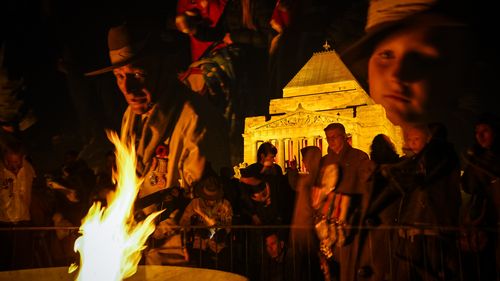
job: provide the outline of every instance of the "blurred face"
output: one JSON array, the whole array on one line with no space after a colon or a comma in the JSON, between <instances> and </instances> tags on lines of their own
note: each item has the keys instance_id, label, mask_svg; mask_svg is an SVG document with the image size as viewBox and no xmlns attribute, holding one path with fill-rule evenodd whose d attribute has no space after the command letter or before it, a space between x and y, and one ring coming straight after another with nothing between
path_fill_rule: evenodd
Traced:
<instances>
[{"instance_id":1,"label":"blurred face","mask_svg":"<svg viewBox=\"0 0 500 281\"><path fill-rule=\"evenodd\" d=\"M261 162L265 167L269 167L273 165L275 162L276 155L272 154L268 154L262 157L261 158Z\"/></svg>"},{"instance_id":2,"label":"blurred face","mask_svg":"<svg viewBox=\"0 0 500 281\"><path fill-rule=\"evenodd\" d=\"M451 30L449 29L424 26L417 27L413 26L401 29L387 36L376 45L368 63L368 75L370 95L376 103L380 104L385 108L388 119L396 125L403 126L441 120L440 116L455 103L453 99L457 94L460 88L459 83L463 82L463 67L459 66L465 54L460 55L459 32L446 32Z\"/></svg>"},{"instance_id":3,"label":"blurred face","mask_svg":"<svg viewBox=\"0 0 500 281\"><path fill-rule=\"evenodd\" d=\"M490 125L484 124L478 124L475 129L475 133L476 139L479 145L484 148L489 150L492 146L494 141L494 134L492 129Z\"/></svg>"},{"instance_id":4,"label":"blurred face","mask_svg":"<svg viewBox=\"0 0 500 281\"><path fill-rule=\"evenodd\" d=\"M273 234L267 237L266 238L266 248L267 252L271 258L275 259L276 258L280 255L283 247L283 242L279 240L276 234Z\"/></svg>"},{"instance_id":5,"label":"blurred face","mask_svg":"<svg viewBox=\"0 0 500 281\"><path fill-rule=\"evenodd\" d=\"M151 109L153 100L153 90L150 84L151 79L145 69L146 68L144 64L129 64L122 67L114 69L113 72L116 78L117 84L120 90L123 94L128 104L131 108L132 112L139 115L147 112Z\"/></svg>"},{"instance_id":6,"label":"blurred face","mask_svg":"<svg viewBox=\"0 0 500 281\"><path fill-rule=\"evenodd\" d=\"M265 182L266 186L263 190L259 192L253 193L251 198L255 201L264 203L270 199L270 188L268 184L266 183Z\"/></svg>"},{"instance_id":7,"label":"blurred face","mask_svg":"<svg viewBox=\"0 0 500 281\"><path fill-rule=\"evenodd\" d=\"M13 153L7 153L4 158L4 162L6 169L14 173L16 175L23 166L23 156L19 154Z\"/></svg>"},{"instance_id":8,"label":"blurred face","mask_svg":"<svg viewBox=\"0 0 500 281\"><path fill-rule=\"evenodd\" d=\"M426 132L422 130L414 128L407 130L406 145L411 151L415 153L419 153L424 148L427 143L428 139L428 136Z\"/></svg>"},{"instance_id":9,"label":"blurred face","mask_svg":"<svg viewBox=\"0 0 500 281\"><path fill-rule=\"evenodd\" d=\"M211 207L215 206L217 201L216 200L204 199L202 200L205 202L206 206Z\"/></svg>"},{"instance_id":10,"label":"blurred face","mask_svg":"<svg viewBox=\"0 0 500 281\"><path fill-rule=\"evenodd\" d=\"M333 129L325 131L326 138L328 143L328 147L334 151L335 153L339 153L342 149L346 141L345 134L339 129Z\"/></svg>"}]
</instances>

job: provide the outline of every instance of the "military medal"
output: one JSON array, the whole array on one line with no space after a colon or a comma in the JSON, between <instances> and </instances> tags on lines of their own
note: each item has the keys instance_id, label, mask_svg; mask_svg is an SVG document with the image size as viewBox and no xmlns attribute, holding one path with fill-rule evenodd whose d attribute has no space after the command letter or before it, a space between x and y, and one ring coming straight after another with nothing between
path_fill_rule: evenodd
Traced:
<instances>
[{"instance_id":1,"label":"military medal","mask_svg":"<svg viewBox=\"0 0 500 281\"><path fill-rule=\"evenodd\" d=\"M155 152L155 156L152 162L155 164L149 179L151 185L156 187L160 189L166 187L166 183L167 179L166 177L167 173L168 155L168 147L163 144L159 144Z\"/></svg>"}]
</instances>

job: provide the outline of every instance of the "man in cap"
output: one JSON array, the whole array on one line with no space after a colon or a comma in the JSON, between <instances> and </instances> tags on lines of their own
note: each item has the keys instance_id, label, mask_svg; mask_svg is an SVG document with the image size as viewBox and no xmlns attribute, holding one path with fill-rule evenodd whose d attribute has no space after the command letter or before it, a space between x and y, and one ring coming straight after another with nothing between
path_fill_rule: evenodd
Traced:
<instances>
[{"instance_id":1,"label":"man in cap","mask_svg":"<svg viewBox=\"0 0 500 281\"><path fill-rule=\"evenodd\" d=\"M226 129L223 117L215 112L212 106L187 90L175 77L175 57L167 52L171 50L161 40L160 33L148 27L132 23L125 23L109 29L108 38L109 55L112 64L105 68L85 74L91 76L112 71L118 86L128 104L122 120L121 133L122 141L130 141L135 144L137 157L137 173L145 179L139 192L139 201L145 196L157 194L161 191L178 185L190 194L194 183L201 178L206 164L210 162L215 169L229 165L229 155ZM147 214L161 203L161 196L148 202L154 203L144 209ZM151 263L162 263L161 259Z\"/></svg>"},{"instance_id":2,"label":"man in cap","mask_svg":"<svg viewBox=\"0 0 500 281\"><path fill-rule=\"evenodd\" d=\"M229 239L230 227L232 223L233 213L231 203L224 198L223 187L218 176L214 172L197 183L195 189L196 197L187 206L180 220L180 225L189 230L190 226L198 226L198 228L192 230L193 238L188 244L188 250L191 264L195 266L226 270L230 270Z\"/></svg>"}]
</instances>

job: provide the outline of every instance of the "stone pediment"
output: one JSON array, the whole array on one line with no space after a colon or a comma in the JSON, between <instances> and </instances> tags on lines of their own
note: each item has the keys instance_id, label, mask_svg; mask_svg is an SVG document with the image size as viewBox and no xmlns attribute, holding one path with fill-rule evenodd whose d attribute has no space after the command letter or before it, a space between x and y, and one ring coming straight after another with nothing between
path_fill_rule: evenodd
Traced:
<instances>
[{"instance_id":1,"label":"stone pediment","mask_svg":"<svg viewBox=\"0 0 500 281\"><path fill-rule=\"evenodd\" d=\"M267 121L266 123L254 127L253 130L262 130L280 128L285 128L289 127L291 128L314 127L319 126L324 127L324 124L327 124L335 122L351 121L351 118L343 116L338 116L333 114L321 113L316 112L303 109L299 103L297 110L278 117L274 120Z\"/></svg>"},{"instance_id":2,"label":"stone pediment","mask_svg":"<svg viewBox=\"0 0 500 281\"><path fill-rule=\"evenodd\" d=\"M282 98L270 100L269 112L270 120L263 116L245 117L244 142L244 162L249 163L255 162L259 145L265 141L270 141L278 148L278 164L284 167L286 162L292 159L301 159L301 148L307 145L316 145L322 150L323 155L327 153L328 144L325 138L324 129L330 123L342 123L351 137L352 146L369 153L372 140L378 134L383 133L390 137L398 148L402 147L402 136L395 126L387 120L384 109L374 102L360 85L342 61L335 51L326 51L314 54L311 58L284 88Z\"/></svg>"},{"instance_id":3,"label":"stone pediment","mask_svg":"<svg viewBox=\"0 0 500 281\"><path fill-rule=\"evenodd\" d=\"M293 78L289 82L283 89L283 97L290 97L307 95L325 92L349 91L358 90L363 91L355 78L336 52L333 50L315 53Z\"/></svg>"}]
</instances>

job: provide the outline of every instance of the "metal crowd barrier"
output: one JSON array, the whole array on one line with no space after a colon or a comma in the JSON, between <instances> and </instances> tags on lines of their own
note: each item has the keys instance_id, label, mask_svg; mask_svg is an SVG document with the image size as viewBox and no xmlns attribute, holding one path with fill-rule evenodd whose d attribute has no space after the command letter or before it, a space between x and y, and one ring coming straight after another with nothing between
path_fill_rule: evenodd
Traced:
<instances>
[{"instance_id":1,"label":"metal crowd barrier","mask_svg":"<svg viewBox=\"0 0 500 281\"><path fill-rule=\"evenodd\" d=\"M246 276L251 280L261 280L262 270L276 270L276 268L269 269L268 265L273 264L266 249L265 238L272 233L278 233L284 241L288 258L285 267L285 273L292 276L301 276L301 280L316 280L322 273L317 260L319 251L315 243L316 236L308 237L305 243L297 243L290 236L291 227L274 225L263 226L243 225L231 225L229 233L220 234L216 232L224 227L207 228L193 225L189 230L179 229L179 233L182 237L183 249L189 253L190 260L184 265L190 267L209 268L231 272ZM1 252L11 251L13 264L0 266L1 270L68 266L78 260L78 254L73 251L74 240L79 236L78 227L1 227L0 232L0 243L4 243ZM459 262L457 270L458 280L500 280L500 268L494 264L499 263L498 248L500 233L497 228L454 228L444 230L450 238ZM372 229L355 229L358 233L367 230L366 249L375 258L389 258L382 255L374 249L384 249L388 252L394 252L394 235L410 243L420 236L434 236L443 231L443 228L425 228L427 229L379 227ZM375 231L386 231L388 236L375 235ZM12 243L5 248L5 241L12 241ZM205 242L196 241L196 235L200 239L205 239ZM436 246L436 251L441 251L440 246ZM223 249L218 249L219 245L223 245ZM152 242L148 242L148 246L152 246Z\"/></svg>"}]
</instances>

